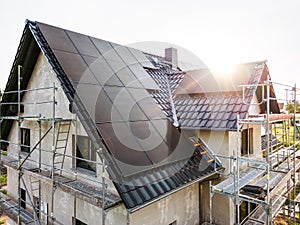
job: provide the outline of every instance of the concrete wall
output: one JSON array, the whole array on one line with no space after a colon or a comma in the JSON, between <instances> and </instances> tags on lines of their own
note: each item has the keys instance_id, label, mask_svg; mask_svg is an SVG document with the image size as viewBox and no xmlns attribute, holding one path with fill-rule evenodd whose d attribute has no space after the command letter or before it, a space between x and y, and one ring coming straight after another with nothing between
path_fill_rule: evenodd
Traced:
<instances>
[{"instance_id":1,"label":"concrete wall","mask_svg":"<svg viewBox=\"0 0 300 225\"><path fill-rule=\"evenodd\" d=\"M188 187L164 198L163 199L135 212L129 216L130 225L168 225L176 220L177 225L194 225L199 224L199 193L198 184L193 185Z\"/></svg>"},{"instance_id":2,"label":"concrete wall","mask_svg":"<svg viewBox=\"0 0 300 225\"><path fill-rule=\"evenodd\" d=\"M101 209L79 199L75 201L73 196L58 189L56 189L54 199L55 200L54 213L55 217L64 224L72 224L72 216L79 216L81 221L86 221L90 224L101 224ZM45 87L52 87L54 83L57 89L55 97L56 99L55 118L71 119L75 119L75 115L69 112L69 102L64 93L54 73L43 54L41 52L36 64L31 78L28 85L27 89L31 89ZM101 160L97 156L97 170L96 175L91 175L83 170L76 170L74 163L75 160L70 157L65 157L64 169L68 172L64 172L64 176L74 179L75 178L91 185L101 187L101 177L102 173ZM51 122L44 121L39 124L36 120L24 120L21 125L22 128L30 128L31 132L30 143L32 147L40 140L39 131L43 135L51 126ZM43 104L25 105L23 116L41 116L45 118L52 118L53 108L53 103ZM52 158L51 148L52 144L52 130L45 138L41 143L42 150L41 154L42 170L51 170ZM45 90L28 92L24 95L23 102L27 102L35 103L47 101L52 102L53 90ZM8 195L17 202L18 196L18 180L17 171L10 168L8 170ZM72 136L75 132L79 135L87 136L86 132L78 119L77 122L73 122L70 131L66 152L67 155L74 156L74 143L72 143ZM9 136L11 143L8 148L8 155L15 158L19 157L17 145L12 143L18 143L18 129L17 122L14 122ZM42 181L42 201L48 203L49 211L50 214L51 192L51 188L50 183ZM30 162L37 166L39 164L32 161L38 162L39 156L39 150L35 150L30 157ZM30 177L23 175L23 178L30 193L31 187ZM107 179L109 192L117 193L111 181ZM117 216L115 217L125 219L119 215L119 212L115 210L110 213L111 216L114 212ZM21 152L22 158L28 154ZM78 207L74 211L74 203ZM57 126L54 134L57 135ZM26 200L29 200L29 196L27 196ZM30 204L28 204L28 209L30 209ZM95 220L98 216L100 220Z\"/></svg>"},{"instance_id":3,"label":"concrete wall","mask_svg":"<svg viewBox=\"0 0 300 225\"><path fill-rule=\"evenodd\" d=\"M59 189L56 189L54 197L55 204L54 205L54 210L55 220L60 223L66 225L72 225L73 218L77 218L77 219L90 225L102 225L102 212L101 208L97 207L86 202L68 193L64 192ZM116 225L114 224L122 225L126 225L126 210L123 204L109 211L106 220L106 225ZM8 194L13 200L17 202L18 198L18 193L17 189L18 185L18 180L13 178L17 177L17 171L10 168L8 168ZM48 214L50 214L51 208L50 201L51 203L51 184L48 182L42 181L41 195L41 199L43 203L48 203ZM33 213L32 207L29 199L33 199L30 182L30 177L26 175L23 175L23 179L29 192L26 196L26 209ZM25 189L25 185L21 184L21 188ZM43 217L43 221L47 221L45 219L45 214ZM11 224L15 224L12 221Z\"/></svg>"},{"instance_id":4,"label":"concrete wall","mask_svg":"<svg viewBox=\"0 0 300 225\"><path fill-rule=\"evenodd\" d=\"M260 114L260 108L258 104L258 100L255 94L251 102L251 105L249 106L248 115L252 116L250 115L256 115Z\"/></svg>"},{"instance_id":5,"label":"concrete wall","mask_svg":"<svg viewBox=\"0 0 300 225\"><path fill-rule=\"evenodd\" d=\"M228 156L230 155L229 136L227 131L211 131L201 130L199 133L199 135L215 154L219 155ZM227 168L229 167L229 160L224 158L220 158L224 167Z\"/></svg>"},{"instance_id":6,"label":"concrete wall","mask_svg":"<svg viewBox=\"0 0 300 225\"><path fill-rule=\"evenodd\" d=\"M210 200L209 193L209 187L208 183L203 183L201 189L202 195L201 199L202 199L201 205L202 209L202 220L208 222L210 213L212 212L212 218L215 224L232 224L234 216L233 213L233 205L230 198L224 195L215 194L212 201L212 211L210 212L209 201ZM231 156L233 153L233 149L236 149L237 137L237 132L219 131L204 131L200 130L199 135L207 144L215 154L223 156ZM226 168L224 174L229 173L230 169L230 160L226 158L218 157L222 162L223 167Z\"/></svg>"},{"instance_id":7,"label":"concrete wall","mask_svg":"<svg viewBox=\"0 0 300 225\"><path fill-rule=\"evenodd\" d=\"M226 195L214 194L212 200L212 210L210 211L209 203L210 199L209 194L209 185L208 183L204 183L199 187L201 188L202 196L201 198L202 202L202 213L201 218L202 216L202 221L209 222L210 212L212 215L212 223L218 225L229 225L234 224L234 205L231 199L227 196ZM213 183L211 184L215 185L218 183Z\"/></svg>"}]
</instances>

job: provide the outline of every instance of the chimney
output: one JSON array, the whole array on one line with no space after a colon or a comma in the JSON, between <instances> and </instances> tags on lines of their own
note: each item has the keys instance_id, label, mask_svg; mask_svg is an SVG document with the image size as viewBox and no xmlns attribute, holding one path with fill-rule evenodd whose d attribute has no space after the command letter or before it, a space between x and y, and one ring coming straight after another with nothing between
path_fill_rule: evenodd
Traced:
<instances>
[{"instance_id":1,"label":"chimney","mask_svg":"<svg viewBox=\"0 0 300 225\"><path fill-rule=\"evenodd\" d=\"M177 68L178 66L178 62L177 49L172 47L168 48L166 48L165 51L165 60L171 63L172 64L172 68Z\"/></svg>"}]
</instances>

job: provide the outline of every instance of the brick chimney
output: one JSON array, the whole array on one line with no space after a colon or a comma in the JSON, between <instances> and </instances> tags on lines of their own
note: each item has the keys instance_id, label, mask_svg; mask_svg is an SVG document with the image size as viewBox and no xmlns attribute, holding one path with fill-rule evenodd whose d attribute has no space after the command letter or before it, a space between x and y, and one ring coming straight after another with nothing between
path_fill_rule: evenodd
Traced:
<instances>
[{"instance_id":1,"label":"brick chimney","mask_svg":"<svg viewBox=\"0 0 300 225\"><path fill-rule=\"evenodd\" d=\"M177 68L178 66L178 62L177 49L172 47L168 48L166 48L165 51L165 60L171 63L172 64L172 68Z\"/></svg>"}]
</instances>

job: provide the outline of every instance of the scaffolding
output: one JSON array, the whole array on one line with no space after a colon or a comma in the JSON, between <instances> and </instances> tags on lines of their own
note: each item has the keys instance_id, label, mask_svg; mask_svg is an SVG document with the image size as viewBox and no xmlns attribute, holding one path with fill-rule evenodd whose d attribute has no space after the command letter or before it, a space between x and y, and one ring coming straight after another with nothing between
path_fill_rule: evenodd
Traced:
<instances>
[{"instance_id":1,"label":"scaffolding","mask_svg":"<svg viewBox=\"0 0 300 225\"><path fill-rule=\"evenodd\" d=\"M243 93L244 104L257 105L265 104L266 108L265 114L258 115L254 115L245 119L241 119L237 115L237 137L236 148L231 156L218 156L230 160L229 173L223 174L226 179L215 185L210 184L210 199L209 204L210 210L209 223L213 225L212 210L212 199L215 193L229 196L233 202L234 208L234 218L235 224L271 224L277 215L284 215L290 224L296 224L296 214L295 212L300 196L296 196L296 188L298 180L297 173L300 168L300 151L298 151L299 141L297 140L296 113L297 93L298 89L294 86L290 86L272 82L268 79L264 84L251 85L241 85ZM243 129L249 129L249 125L259 125L265 128L266 147L261 153L261 158L250 157L249 148L247 148L247 155L241 155L240 147L242 147L240 142L242 135L241 133ZM283 86L287 88L286 90L291 92L293 98L290 102L294 103L294 111L293 115L282 114L272 115L270 111L271 101L279 99L270 97L270 89L274 84ZM258 103L248 102L245 101L247 91L255 90L260 87L262 91L262 101ZM241 218L241 207L243 203L247 204L248 213ZM293 126L293 134L290 136L290 122ZM249 136L247 138L249 147ZM248 131L247 135L250 135Z\"/></svg>"},{"instance_id":2,"label":"scaffolding","mask_svg":"<svg viewBox=\"0 0 300 225\"><path fill-rule=\"evenodd\" d=\"M1 167L9 167L15 169L18 175L18 193L17 204L5 195L0 192L0 205L3 211L11 217L16 220L19 225L24 224L61 224L55 216L54 208L55 202L55 193L58 188L74 195L74 215L76 218L76 198L81 198L92 204L102 208L102 224L105 225L106 210L120 202L119 197L112 194L107 191L106 169L105 160L101 159L94 161L68 154L66 150L69 142L71 125L75 127L75 143L77 143L77 128L78 120L76 114L69 118L58 118L56 114L57 101L56 97L58 89L53 82L53 86L28 89L21 89L22 76L21 75L21 66L18 66L18 81L17 90L2 92L0 97L11 95L17 95L17 100L12 102L0 102L0 109L1 113L0 122L0 142L1 152L0 157ZM78 160L94 164L102 170L99 178L89 178L78 173L76 169L64 167L66 157L73 161ZM27 145L22 142L22 135L21 130L23 121L31 121L37 123L39 136L38 141L35 145ZM5 140L2 139L1 125L6 121L17 121L17 142ZM23 108L25 104L28 107L34 107L38 105L42 105L47 108L52 115L49 118L44 115L24 115ZM35 102L22 101L24 94L30 92L37 92L43 94L49 91L51 97L47 101ZM51 192L50 210L43 210L42 201L44 201L41 190L42 186L42 180L50 184ZM17 157L6 155L7 151L1 150L4 145L16 146L17 150ZM11 107L17 107L16 115L2 115L2 106ZM52 142L50 148L42 148L42 142L45 137L51 135ZM43 153L51 154L51 158L50 163L45 163L42 159ZM22 188L24 188L28 201L22 200ZM77 180L81 177L96 185L93 185ZM44 124L49 127L42 135L42 125ZM38 154L37 160L31 158L34 151ZM26 154L21 154L24 148L30 149ZM27 211L23 204L28 204L31 208ZM24 174L29 178L29 182L24 180ZM96 154L99 158L99 148Z\"/></svg>"}]
</instances>

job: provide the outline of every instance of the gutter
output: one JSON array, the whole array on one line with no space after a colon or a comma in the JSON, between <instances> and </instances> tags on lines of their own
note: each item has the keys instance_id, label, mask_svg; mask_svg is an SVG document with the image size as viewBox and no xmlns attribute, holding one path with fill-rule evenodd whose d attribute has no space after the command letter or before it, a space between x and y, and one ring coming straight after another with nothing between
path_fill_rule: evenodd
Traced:
<instances>
[{"instance_id":1,"label":"gutter","mask_svg":"<svg viewBox=\"0 0 300 225\"><path fill-rule=\"evenodd\" d=\"M218 128L209 128L193 127L186 127L182 126L181 129L192 130L212 131L236 131L236 128L234 129Z\"/></svg>"}]
</instances>

